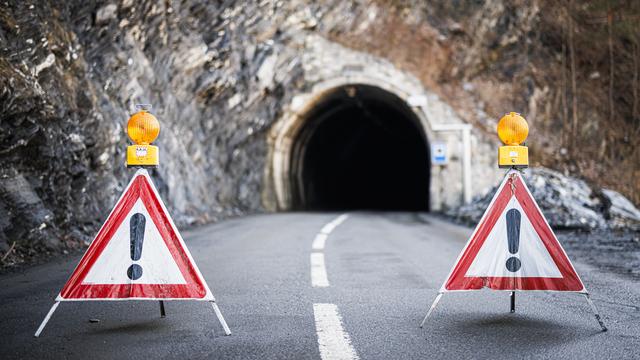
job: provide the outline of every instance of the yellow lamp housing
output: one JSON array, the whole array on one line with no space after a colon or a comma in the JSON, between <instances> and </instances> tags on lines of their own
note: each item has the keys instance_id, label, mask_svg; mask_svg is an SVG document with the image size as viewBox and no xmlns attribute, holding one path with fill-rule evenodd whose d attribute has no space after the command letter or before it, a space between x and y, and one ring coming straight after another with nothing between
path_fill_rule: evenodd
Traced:
<instances>
[{"instance_id":1,"label":"yellow lamp housing","mask_svg":"<svg viewBox=\"0 0 640 360\"><path fill-rule=\"evenodd\" d=\"M528 157L528 147L524 146L500 146L498 154L498 162L499 168L527 168L529 164Z\"/></svg>"},{"instance_id":2,"label":"yellow lamp housing","mask_svg":"<svg viewBox=\"0 0 640 360\"><path fill-rule=\"evenodd\" d=\"M526 120L518 113L512 112L502 117L498 123L497 130L499 137L505 145L499 148L498 157L498 162L499 168L527 168L529 164L528 157L528 147L520 145L527 139L529 129Z\"/></svg>"},{"instance_id":3,"label":"yellow lamp housing","mask_svg":"<svg viewBox=\"0 0 640 360\"><path fill-rule=\"evenodd\" d=\"M149 167L157 167L159 164L159 154L158 147L150 144L158 137L160 129L159 123L155 116L149 113L146 108L131 116L127 124L127 133L129 137L135 144L127 147L127 157L126 166Z\"/></svg>"},{"instance_id":4,"label":"yellow lamp housing","mask_svg":"<svg viewBox=\"0 0 640 360\"><path fill-rule=\"evenodd\" d=\"M153 145L131 145L127 147L127 159L126 163L127 167L131 166L146 167L157 167L159 164L159 154L158 147Z\"/></svg>"}]
</instances>

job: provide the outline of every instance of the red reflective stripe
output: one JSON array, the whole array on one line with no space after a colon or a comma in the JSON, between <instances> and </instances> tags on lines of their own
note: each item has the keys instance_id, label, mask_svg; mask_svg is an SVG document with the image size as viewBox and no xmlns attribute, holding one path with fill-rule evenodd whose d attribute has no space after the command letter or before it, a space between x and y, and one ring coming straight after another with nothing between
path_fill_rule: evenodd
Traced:
<instances>
[{"instance_id":1,"label":"red reflective stripe","mask_svg":"<svg viewBox=\"0 0 640 360\"><path fill-rule=\"evenodd\" d=\"M542 214L538 209L534 200L526 189L520 175L516 175L515 196L553 260L562 276L561 278L528 277L521 278L509 277L465 277L467 271L511 198L511 188L508 182L503 187L487 214L479 225L474 235L445 284L445 290L471 290L480 289L485 287L497 290L541 290L564 291L582 291L584 286L566 256L553 232L544 219Z\"/></svg>"},{"instance_id":2,"label":"red reflective stripe","mask_svg":"<svg viewBox=\"0 0 640 360\"><path fill-rule=\"evenodd\" d=\"M484 285L484 278L476 277L465 277L467 271L502 213L508 202L511 196L511 191L508 183L507 183L496 198L493 204L482 221L478 226L470 243L465 250L464 254L461 256L445 286L446 290L481 289Z\"/></svg>"},{"instance_id":3,"label":"red reflective stripe","mask_svg":"<svg viewBox=\"0 0 640 360\"><path fill-rule=\"evenodd\" d=\"M542 214L535 203L535 201L527 190L521 176L516 176L516 189L515 194L517 199L534 228L559 270L563 277L561 278L539 278L523 278L532 280L526 282L525 286L535 289L542 289L566 291L580 291L585 288L578 276L562 248L557 238L545 220Z\"/></svg>"},{"instance_id":4,"label":"red reflective stripe","mask_svg":"<svg viewBox=\"0 0 640 360\"><path fill-rule=\"evenodd\" d=\"M187 255L177 235L177 230L172 227L167 214L163 210L159 200L153 191L145 176L138 175L116 206L65 285L62 290L60 296L65 299L97 298L127 298L131 297L142 298L203 298L206 294L206 289L202 281ZM82 284L86 276L132 208L140 197L182 274L187 284Z\"/></svg>"}]
</instances>

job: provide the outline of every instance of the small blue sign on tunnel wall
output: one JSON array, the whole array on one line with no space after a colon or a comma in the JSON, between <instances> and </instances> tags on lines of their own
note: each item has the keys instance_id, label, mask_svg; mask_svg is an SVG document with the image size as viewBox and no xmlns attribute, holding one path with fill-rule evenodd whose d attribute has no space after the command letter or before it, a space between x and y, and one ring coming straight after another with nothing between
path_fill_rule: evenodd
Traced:
<instances>
[{"instance_id":1,"label":"small blue sign on tunnel wall","mask_svg":"<svg viewBox=\"0 0 640 360\"><path fill-rule=\"evenodd\" d=\"M445 142L433 142L431 148L432 164L437 165L444 165L448 163L447 146Z\"/></svg>"}]
</instances>

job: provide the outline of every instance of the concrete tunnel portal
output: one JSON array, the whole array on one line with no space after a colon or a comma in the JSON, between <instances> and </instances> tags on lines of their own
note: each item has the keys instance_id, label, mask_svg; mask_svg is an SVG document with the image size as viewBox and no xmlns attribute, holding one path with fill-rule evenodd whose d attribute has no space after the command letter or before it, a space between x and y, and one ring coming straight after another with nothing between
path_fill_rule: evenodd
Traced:
<instances>
[{"instance_id":1,"label":"concrete tunnel portal","mask_svg":"<svg viewBox=\"0 0 640 360\"><path fill-rule=\"evenodd\" d=\"M293 135L288 156L288 196L291 210L331 211L359 209L429 211L430 177L431 166L428 141L417 116L406 102L393 93L372 85L346 85L328 91L305 112L301 119L301 124Z\"/></svg>"}]
</instances>

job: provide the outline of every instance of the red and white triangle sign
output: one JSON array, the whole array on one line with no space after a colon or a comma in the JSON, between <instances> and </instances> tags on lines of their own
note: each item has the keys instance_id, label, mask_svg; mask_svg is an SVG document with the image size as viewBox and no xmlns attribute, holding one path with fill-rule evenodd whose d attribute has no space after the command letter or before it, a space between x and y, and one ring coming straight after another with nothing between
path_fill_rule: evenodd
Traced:
<instances>
[{"instance_id":1,"label":"red and white triangle sign","mask_svg":"<svg viewBox=\"0 0 640 360\"><path fill-rule=\"evenodd\" d=\"M486 288L497 290L535 290L587 292L581 280L534 199L518 171L512 169L506 175L483 216L439 292L474 290Z\"/></svg>"},{"instance_id":2,"label":"red and white triangle sign","mask_svg":"<svg viewBox=\"0 0 640 360\"><path fill-rule=\"evenodd\" d=\"M146 170L142 169L137 171L109 216L55 301L92 300L119 300L126 299L149 300L214 300L212 294L194 261L151 180Z\"/></svg>"}]
</instances>

